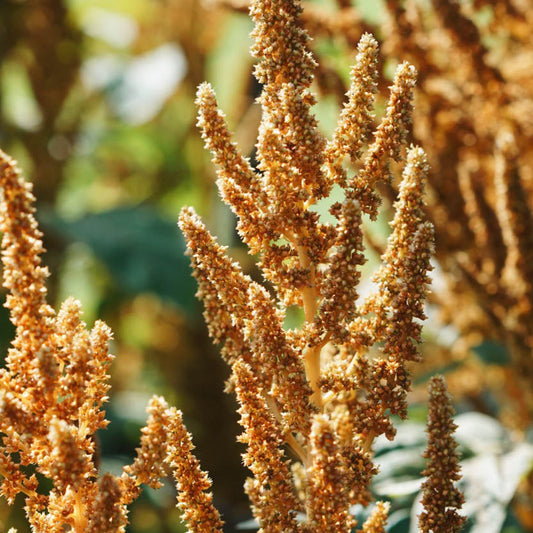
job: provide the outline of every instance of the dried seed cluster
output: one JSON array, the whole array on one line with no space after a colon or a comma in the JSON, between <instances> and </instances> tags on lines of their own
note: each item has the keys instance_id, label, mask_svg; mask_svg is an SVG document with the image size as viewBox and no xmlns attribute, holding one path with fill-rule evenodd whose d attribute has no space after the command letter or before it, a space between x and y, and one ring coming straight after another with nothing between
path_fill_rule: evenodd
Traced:
<instances>
[{"instance_id":1,"label":"dried seed cluster","mask_svg":"<svg viewBox=\"0 0 533 533\"><path fill-rule=\"evenodd\" d=\"M428 168L424 151L407 143L416 71L406 63L399 65L391 88L387 108L373 135L378 51L374 38L366 33L359 42L350 88L332 140L323 138L311 109L315 99L309 91L315 66L302 25L299 1L253 1L249 10L255 23L253 53L259 60L254 73L264 88L259 99L263 113L256 147L257 169L235 146L211 86L205 83L197 90L198 124L218 170L218 186L223 199L237 215L239 235L259 261L265 279L274 289L274 295L242 272L190 207L181 212L179 224L186 238L210 333L233 370L229 386L236 389L244 432L240 439L248 446L243 458L254 476L245 485L262 531L350 531L356 524L349 510L354 503L370 503L369 484L375 472L370 445L378 435L395 436L389 414L407 415L406 395L410 388L409 363L419 360L418 350L434 231L424 215L423 187ZM374 280L378 288L368 297L360 298L357 290L364 257L362 216L376 217L380 201L375 185L391 181L391 159L404 167L390 238ZM313 207L329 195L334 186L342 187L343 199L330 207L335 224L323 222ZM301 306L305 319L301 328L285 330L283 324L287 306ZM363 531L383 531L388 507L379 502ZM304 511L306 520L296 521L294 511ZM348 171L347 162L357 165L358 171ZM296 459L288 459L287 444Z\"/></svg>"},{"instance_id":2,"label":"dried seed cluster","mask_svg":"<svg viewBox=\"0 0 533 533\"><path fill-rule=\"evenodd\" d=\"M47 302L45 282L48 272L41 264L42 242L35 218L31 186L22 179L14 161L0 151L0 228L3 232L2 251L4 287L9 291L6 303L17 331L4 368L0 369L0 492L11 505L18 494L24 494L26 515L33 532L60 533L67 531L97 533L124 533L127 522L127 506L139 496L142 483L158 489L162 478L172 471L177 481L179 502L193 531L212 531L223 526L218 513L213 507L209 492L210 482L191 453L192 446L179 411L169 407L162 398L153 397L147 408L149 415L134 462L118 476L98 473L95 432L107 426L104 408L109 389L109 367L113 357L107 350L112 331L100 321L89 331L81 320L80 302L67 298L57 315ZM52 488L47 495L42 494L36 474L27 474L29 466L50 481Z\"/></svg>"},{"instance_id":3,"label":"dried seed cluster","mask_svg":"<svg viewBox=\"0 0 533 533\"><path fill-rule=\"evenodd\" d=\"M374 129L374 97L377 90L378 43L367 33L361 38L351 75L352 83L332 139L324 138L311 111L315 101L310 89L316 67L301 20L302 10L297 0L254 0L249 11L255 23L252 53L259 60L254 73L264 89L260 98L262 117L256 148L257 168L234 145L211 86L203 84L198 88L199 127L217 166L220 195L238 216L238 231L251 253L260 255L259 265L273 292L243 273L191 208L183 208L178 222L186 238L209 330L233 372L227 386L236 392L246 448L243 458L252 475L245 487L261 532L351 532L357 524L349 508L371 503L369 484L375 472L371 445L377 436L395 437L390 415L407 416L407 394L411 387L409 365L420 360L418 352L433 242L433 228L424 215L424 182L429 168L422 148L407 145L416 72L407 62L398 66L384 115ZM80 304L69 298L57 313L46 303L46 271L39 258L44 249L33 213L31 189L21 178L12 160L0 152L1 218L3 237L4 286L9 290L7 304L18 333L0 375L0 456L1 492L11 503L19 492L26 496L26 513L34 532L125 532L128 504L139 495L141 483L157 488L165 475L173 474L178 491L178 504L190 532L221 532L223 524L212 502L209 478L200 468L180 413L157 396L151 400L136 459L118 477L97 472L94 433L107 425L103 404L107 402L110 330L99 321L90 332L80 318ZM433 381L425 504L420 523L431 530L444 512L459 527L461 520L452 508L461 506L460 494L452 487L459 474L454 460L448 462L447 478L436 485L433 474L444 451L453 459L452 422L442 380ZM375 187L391 182L391 160L403 166L390 237L374 278L375 290L363 299L357 291L364 260L362 216L376 217L381 199ZM378 501L361 532L384 532L389 505ZM342 190L342 199L329 208L336 223L323 222L316 210L317 203L328 198L334 185ZM305 319L301 328L286 330L283 323L288 306L300 306ZM53 483L49 495L40 494L36 476L24 473L29 464ZM515 183L502 177L503 188ZM511 268L522 268L517 258Z\"/></svg>"}]
</instances>

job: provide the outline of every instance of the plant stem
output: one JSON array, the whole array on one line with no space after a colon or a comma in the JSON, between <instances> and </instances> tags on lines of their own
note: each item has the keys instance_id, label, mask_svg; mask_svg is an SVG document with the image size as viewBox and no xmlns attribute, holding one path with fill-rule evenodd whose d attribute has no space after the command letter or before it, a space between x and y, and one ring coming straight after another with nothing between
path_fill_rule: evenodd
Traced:
<instances>
[{"instance_id":1,"label":"plant stem","mask_svg":"<svg viewBox=\"0 0 533 533\"><path fill-rule=\"evenodd\" d=\"M24 486L23 482L15 482L16 485L19 491L26 495L26 496L35 498L37 493L33 490L29 490ZM0 476L10 480L13 484L13 480L10 476L4 469L0 468Z\"/></svg>"},{"instance_id":2,"label":"plant stem","mask_svg":"<svg viewBox=\"0 0 533 533\"><path fill-rule=\"evenodd\" d=\"M88 521L86 515L86 506L81 499L80 494L76 493L74 508L72 515L73 523L73 530L77 533L82 533L87 531L88 525Z\"/></svg>"},{"instance_id":3,"label":"plant stem","mask_svg":"<svg viewBox=\"0 0 533 533\"><path fill-rule=\"evenodd\" d=\"M309 258L306 247L296 243L296 245L301 267L305 269L309 270L310 281L310 285L302 290L302 295L305 321L308 325L314 321L318 308L318 297L315 285L315 266ZM320 377L320 360L321 346L310 346L308 345L304 351L304 363L307 377L313 392L311 400L321 411L323 407L323 403L320 389L318 385Z\"/></svg>"},{"instance_id":4,"label":"plant stem","mask_svg":"<svg viewBox=\"0 0 533 533\"><path fill-rule=\"evenodd\" d=\"M293 435L289 433L289 434L284 436L286 442L306 467L308 464L308 455L306 451L301 444L297 441ZM270 410L278 422L281 424L282 418L274 399L270 395L265 393L263 395L268 406Z\"/></svg>"}]
</instances>

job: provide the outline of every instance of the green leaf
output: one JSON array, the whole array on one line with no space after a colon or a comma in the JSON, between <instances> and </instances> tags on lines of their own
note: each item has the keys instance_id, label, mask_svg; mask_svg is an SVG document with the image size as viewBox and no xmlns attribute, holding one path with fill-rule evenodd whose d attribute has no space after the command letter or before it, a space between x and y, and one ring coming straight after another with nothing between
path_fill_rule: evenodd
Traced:
<instances>
[{"instance_id":1,"label":"green leaf","mask_svg":"<svg viewBox=\"0 0 533 533\"><path fill-rule=\"evenodd\" d=\"M410 519L410 513L408 509L400 509L395 511L390 514L387 523L387 529L388 533L408 533L409 529Z\"/></svg>"},{"instance_id":2,"label":"green leaf","mask_svg":"<svg viewBox=\"0 0 533 533\"><path fill-rule=\"evenodd\" d=\"M454 361L436 368L434 368L430 371L417 376L414 381L415 385L420 385L426 383L432 377L437 374L444 375L448 374L453 372L459 368L463 365L463 361Z\"/></svg>"},{"instance_id":3,"label":"green leaf","mask_svg":"<svg viewBox=\"0 0 533 533\"><path fill-rule=\"evenodd\" d=\"M132 294L151 292L166 300L174 302L190 315L196 315L198 308L195 297L196 283L192 277L188 259L184 255L185 243L175 221L170 221L163 218L151 207L125 207L94 214L89 214L72 221L67 221L50 212L42 213L40 217L45 225L68 240L84 242L90 247L97 258L104 263L122 290Z\"/></svg>"},{"instance_id":4,"label":"green leaf","mask_svg":"<svg viewBox=\"0 0 533 533\"><path fill-rule=\"evenodd\" d=\"M507 349L503 344L490 340L486 340L472 349L482 361L483 363L504 366L510 365L511 361L509 353Z\"/></svg>"}]
</instances>

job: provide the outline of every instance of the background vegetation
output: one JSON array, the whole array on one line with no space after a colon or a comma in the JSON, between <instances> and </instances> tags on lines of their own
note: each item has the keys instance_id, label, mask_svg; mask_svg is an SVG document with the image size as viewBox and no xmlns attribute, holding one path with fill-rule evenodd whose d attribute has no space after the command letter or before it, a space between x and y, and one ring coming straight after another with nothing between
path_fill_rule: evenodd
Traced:
<instances>
[{"instance_id":1,"label":"background vegetation","mask_svg":"<svg viewBox=\"0 0 533 533\"><path fill-rule=\"evenodd\" d=\"M157 391L184 411L186 425L194 436L199 458L214 480L215 505L221 510L230 530L250 517L242 488L245 472L241 465L234 400L222 392L226 371L207 335L176 220L180 207L192 204L252 276L256 274L252 260L238 242L231 213L218 199L214 187L214 171L195 126L194 95L199 82L210 80L242 149L252 152L260 113L253 103L260 89L251 75L249 52L251 23L235 1L231 7L191 0L85 0L5 0L0 3L0 147L18 160L26 176L33 182L51 273L51 291L58 303L71 294L82 301L86 323L102 317L115 331L112 396L107 415L112 422L100 438L102 470L116 471L133 456L148 397ZM428 306L424 351L428 358L415 383L423 386L432 372L446 373L458 403L459 440L464 454L464 486L471 531L528 531L533 525L530 470L533 457L528 406L521 405L522 389L512 380L512 346L482 327L460 330L441 300L436 299ZM423 387L414 390L411 422L401 426L395 443L380 442L376 451L382 468L374 490L393 501L390 532L408 531L416 514L424 437ZM331 133L353 57L353 47L363 30L370 29L382 39L387 18L384 3L367 0L352 3L358 9L339 32L315 22L314 48L321 61L316 91L322 93L316 112L327 134ZM131 533L181 531L171 484L156 492L149 489L131 508ZM26 532L22 511L0 502L0 530L12 526ZM387 211L367 233L377 251L388 235ZM447 286L454 273L442 252L434 275L436 288ZM478 2L463 2L475 10L477 25L487 29L496 12ZM325 0L307 3L320 10L317 22L351 3ZM0 342L5 353L13 334L5 310L1 313ZM389 59L383 65L383 89L397 62L394 45L388 42ZM445 252L456 253L458 247L441 238ZM504 46L496 35L485 43L497 49ZM464 305L477 297L464 290ZM456 297L451 308L461 309L461 297ZM454 278L459 296L463 277ZM498 389L505 388L513 394L500 395ZM367 272L376 264L371 255Z\"/></svg>"}]
</instances>

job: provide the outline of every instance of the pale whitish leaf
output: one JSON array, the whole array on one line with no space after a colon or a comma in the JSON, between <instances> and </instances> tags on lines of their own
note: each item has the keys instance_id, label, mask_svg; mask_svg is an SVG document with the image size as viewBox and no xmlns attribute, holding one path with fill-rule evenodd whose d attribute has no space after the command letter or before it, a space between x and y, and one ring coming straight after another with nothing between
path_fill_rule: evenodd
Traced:
<instances>
[{"instance_id":1,"label":"pale whitish leaf","mask_svg":"<svg viewBox=\"0 0 533 533\"><path fill-rule=\"evenodd\" d=\"M419 491L424 478L419 478L417 479L391 479L378 483L373 486L373 492L380 496L386 496L392 498L396 498L414 494Z\"/></svg>"},{"instance_id":2,"label":"pale whitish leaf","mask_svg":"<svg viewBox=\"0 0 533 533\"><path fill-rule=\"evenodd\" d=\"M507 431L498 421L491 417L480 413L471 412L458 415L454 420L458 427L454 435L457 442L476 454L485 453L501 453L510 445Z\"/></svg>"},{"instance_id":3,"label":"pale whitish leaf","mask_svg":"<svg viewBox=\"0 0 533 533\"><path fill-rule=\"evenodd\" d=\"M376 457L375 462L379 468L379 473L376 479L378 480L391 478L393 476L404 475L412 471L419 472L424 463L423 462L422 454L424 450L423 445L414 447L392 450Z\"/></svg>"},{"instance_id":4,"label":"pale whitish leaf","mask_svg":"<svg viewBox=\"0 0 533 533\"><path fill-rule=\"evenodd\" d=\"M507 453L498 455L494 454L484 454L465 461L462 466L465 498L464 512L473 519L473 526L470 533L499 533L505 520L508 507L522 478L531 470L533 459L533 445L526 443L521 443Z\"/></svg>"},{"instance_id":5,"label":"pale whitish leaf","mask_svg":"<svg viewBox=\"0 0 533 533\"><path fill-rule=\"evenodd\" d=\"M113 94L113 101L121 117L128 122L135 124L141 124L147 122L157 115L167 100L176 90L187 71L186 59L180 47L174 43L167 43L133 60L124 73L121 83Z\"/></svg>"},{"instance_id":6,"label":"pale whitish leaf","mask_svg":"<svg viewBox=\"0 0 533 533\"><path fill-rule=\"evenodd\" d=\"M244 521L240 522L236 525L236 530L250 531L259 529L259 523L254 519Z\"/></svg>"},{"instance_id":7,"label":"pale whitish leaf","mask_svg":"<svg viewBox=\"0 0 533 533\"><path fill-rule=\"evenodd\" d=\"M505 521L507 510L498 503L492 502L483 506L483 508L478 510L475 515L475 521L468 533L501 533L502 527Z\"/></svg>"},{"instance_id":8,"label":"pale whitish leaf","mask_svg":"<svg viewBox=\"0 0 533 533\"><path fill-rule=\"evenodd\" d=\"M418 523L419 521L418 516L422 513L423 509L422 502L422 491L420 491L416 497L411 507L410 514L410 520L409 529L408 533L418 533L419 529L418 528Z\"/></svg>"},{"instance_id":9,"label":"pale whitish leaf","mask_svg":"<svg viewBox=\"0 0 533 533\"><path fill-rule=\"evenodd\" d=\"M127 62L117 54L106 54L87 60L82 67L81 75L84 85L90 89L107 89L112 107L124 121L133 124L143 124L154 118L161 110L167 101L177 89L187 71L186 59L181 48L176 43L167 43Z\"/></svg>"},{"instance_id":10,"label":"pale whitish leaf","mask_svg":"<svg viewBox=\"0 0 533 533\"><path fill-rule=\"evenodd\" d=\"M236 525L236 530L249 531L254 531L259 529L260 526L256 519L254 518L248 520L240 522ZM301 523L306 520L306 515L300 512L296 514L296 518L297 522Z\"/></svg>"},{"instance_id":11,"label":"pale whitish leaf","mask_svg":"<svg viewBox=\"0 0 533 533\"><path fill-rule=\"evenodd\" d=\"M378 454L391 449L400 448L405 448L418 445L425 444L426 439L424 431L425 431L425 424L406 422L398 425L396 435L393 441L388 440L384 435L380 435L375 441L374 446L374 451Z\"/></svg>"},{"instance_id":12,"label":"pale whitish leaf","mask_svg":"<svg viewBox=\"0 0 533 533\"><path fill-rule=\"evenodd\" d=\"M94 38L100 39L113 46L121 48L127 47L133 43L138 34L138 24L133 18L123 14L98 8L91 8L81 24L86 34Z\"/></svg>"},{"instance_id":13,"label":"pale whitish leaf","mask_svg":"<svg viewBox=\"0 0 533 533\"><path fill-rule=\"evenodd\" d=\"M511 501L521 480L533 467L533 444L527 443L521 443L510 452L504 455L502 459L502 485L500 491L500 497L506 499L508 503Z\"/></svg>"}]
</instances>

